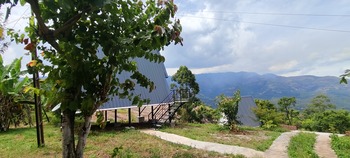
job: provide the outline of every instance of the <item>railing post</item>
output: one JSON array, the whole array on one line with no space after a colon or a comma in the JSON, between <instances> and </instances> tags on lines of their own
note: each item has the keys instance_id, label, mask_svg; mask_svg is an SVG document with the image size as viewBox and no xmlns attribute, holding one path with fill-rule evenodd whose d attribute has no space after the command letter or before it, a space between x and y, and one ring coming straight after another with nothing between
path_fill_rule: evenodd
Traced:
<instances>
[{"instance_id":1,"label":"railing post","mask_svg":"<svg viewBox=\"0 0 350 158\"><path fill-rule=\"evenodd\" d=\"M131 108L128 108L128 123L130 127L131 125Z\"/></svg>"},{"instance_id":2,"label":"railing post","mask_svg":"<svg viewBox=\"0 0 350 158\"><path fill-rule=\"evenodd\" d=\"M173 96L173 100L175 103L176 99L176 90L174 89L172 89Z\"/></svg>"},{"instance_id":3,"label":"railing post","mask_svg":"<svg viewBox=\"0 0 350 158\"><path fill-rule=\"evenodd\" d=\"M106 123L108 118L107 114L107 110L103 112L105 112L105 121Z\"/></svg>"},{"instance_id":4,"label":"railing post","mask_svg":"<svg viewBox=\"0 0 350 158\"><path fill-rule=\"evenodd\" d=\"M115 122L114 124L116 127L117 123L117 109L115 109L114 114L115 114L114 116Z\"/></svg>"},{"instance_id":5,"label":"railing post","mask_svg":"<svg viewBox=\"0 0 350 158\"><path fill-rule=\"evenodd\" d=\"M151 114L152 122L154 119L154 108L155 107L151 106Z\"/></svg>"},{"instance_id":6,"label":"railing post","mask_svg":"<svg viewBox=\"0 0 350 158\"><path fill-rule=\"evenodd\" d=\"M171 108L171 104L168 104L168 115L169 123L171 123L172 119ZM175 102L174 103L175 105Z\"/></svg>"}]
</instances>

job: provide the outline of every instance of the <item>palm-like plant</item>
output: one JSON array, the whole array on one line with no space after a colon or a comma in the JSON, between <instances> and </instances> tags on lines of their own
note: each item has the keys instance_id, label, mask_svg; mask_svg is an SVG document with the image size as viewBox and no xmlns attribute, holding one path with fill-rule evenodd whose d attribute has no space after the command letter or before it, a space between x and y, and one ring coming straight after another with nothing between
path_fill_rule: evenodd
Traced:
<instances>
[{"instance_id":1,"label":"palm-like plant","mask_svg":"<svg viewBox=\"0 0 350 158\"><path fill-rule=\"evenodd\" d=\"M29 78L27 77L20 79L20 76L26 73L25 71L21 71L21 62L22 58L16 59L10 64L5 66L3 64L3 60L0 54L0 131L5 131L9 129L10 124L18 125L21 122L28 116L30 117L26 111L27 108L29 108L28 106L20 104L18 101L24 99L23 88L26 84L29 84Z\"/></svg>"}]
</instances>

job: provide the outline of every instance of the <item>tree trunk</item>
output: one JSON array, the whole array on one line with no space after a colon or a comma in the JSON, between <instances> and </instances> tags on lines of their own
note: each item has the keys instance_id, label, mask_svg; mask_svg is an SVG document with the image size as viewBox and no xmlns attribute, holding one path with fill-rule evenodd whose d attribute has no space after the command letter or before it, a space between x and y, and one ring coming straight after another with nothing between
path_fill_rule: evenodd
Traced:
<instances>
[{"instance_id":1,"label":"tree trunk","mask_svg":"<svg viewBox=\"0 0 350 158\"><path fill-rule=\"evenodd\" d=\"M62 130L62 149L63 149L62 153L62 157L65 158L76 158L75 149L74 130L75 111L72 111L68 109L67 109L63 111Z\"/></svg>"},{"instance_id":2,"label":"tree trunk","mask_svg":"<svg viewBox=\"0 0 350 158\"><path fill-rule=\"evenodd\" d=\"M84 150L86 143L87 137L90 131L91 127L91 122L90 124L92 116L84 116L84 122L80 130L78 138L78 143L76 149L76 155L78 158L82 158L83 156Z\"/></svg>"}]
</instances>

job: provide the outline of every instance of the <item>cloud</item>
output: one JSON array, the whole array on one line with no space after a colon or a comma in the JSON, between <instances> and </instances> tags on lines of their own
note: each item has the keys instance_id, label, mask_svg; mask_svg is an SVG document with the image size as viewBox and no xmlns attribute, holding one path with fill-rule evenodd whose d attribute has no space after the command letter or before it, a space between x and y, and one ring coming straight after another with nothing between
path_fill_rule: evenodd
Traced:
<instances>
[{"instance_id":1,"label":"cloud","mask_svg":"<svg viewBox=\"0 0 350 158\"><path fill-rule=\"evenodd\" d=\"M319 14L326 15L350 15L349 5L350 1L346 0L333 1L311 0L306 1L302 0L291 1L287 0L246 0L242 1L222 0L218 1L208 0L175 0L179 8L177 15L181 22L183 29L181 34L184 39L184 46L170 45L161 52L166 58L165 65L171 76L181 65L185 65L195 73L242 71L256 72L261 74L270 73L281 75L317 75L324 76L329 75L338 76L346 69L350 68L350 44L349 32L326 31L305 28L315 28L333 30L350 30L349 16L315 16ZM17 29L22 28L26 25L28 19L22 18L29 15L26 7L17 8L10 17L8 27ZM21 46L12 44L8 51L3 55L5 62L9 63L14 58L18 58L25 53ZM294 26L301 27L306 29L295 28ZM305 14L303 15L292 15L294 14Z\"/></svg>"},{"instance_id":2,"label":"cloud","mask_svg":"<svg viewBox=\"0 0 350 158\"><path fill-rule=\"evenodd\" d=\"M223 0L219 3L215 1L207 0L202 1L194 0L188 3L188 6L193 5L195 9L184 8L180 8L181 15L180 20L184 21L183 26L184 47L174 46L167 47L162 53L166 58L166 68L176 69L181 65L186 65L195 73L200 73L238 71L250 71L260 73L274 73L280 75L319 75L324 76L329 75L338 76L342 69L349 67L350 53L350 42L349 33L333 31L317 30L311 28L316 28L332 30L346 30L350 28L350 24L346 19L349 17L333 16L317 16L317 14L330 15L349 15L350 13L346 6L350 6L350 1L329 1L313 0L307 1L299 0L293 1L281 0L271 0L265 1L253 0L237 1ZM181 1L183 6L186 2ZM303 27L303 29L295 27Z\"/></svg>"}]
</instances>

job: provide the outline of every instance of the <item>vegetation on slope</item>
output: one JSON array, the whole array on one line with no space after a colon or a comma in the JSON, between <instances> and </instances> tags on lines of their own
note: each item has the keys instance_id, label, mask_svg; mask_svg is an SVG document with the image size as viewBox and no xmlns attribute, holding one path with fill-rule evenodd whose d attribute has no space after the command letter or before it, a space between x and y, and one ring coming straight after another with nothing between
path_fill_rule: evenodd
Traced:
<instances>
[{"instance_id":1,"label":"vegetation on slope","mask_svg":"<svg viewBox=\"0 0 350 158\"><path fill-rule=\"evenodd\" d=\"M289 157L294 158L318 158L318 156L314 151L314 145L316 141L316 134L312 133L299 133L299 134L291 138L291 140L288 147L288 153Z\"/></svg>"}]
</instances>

